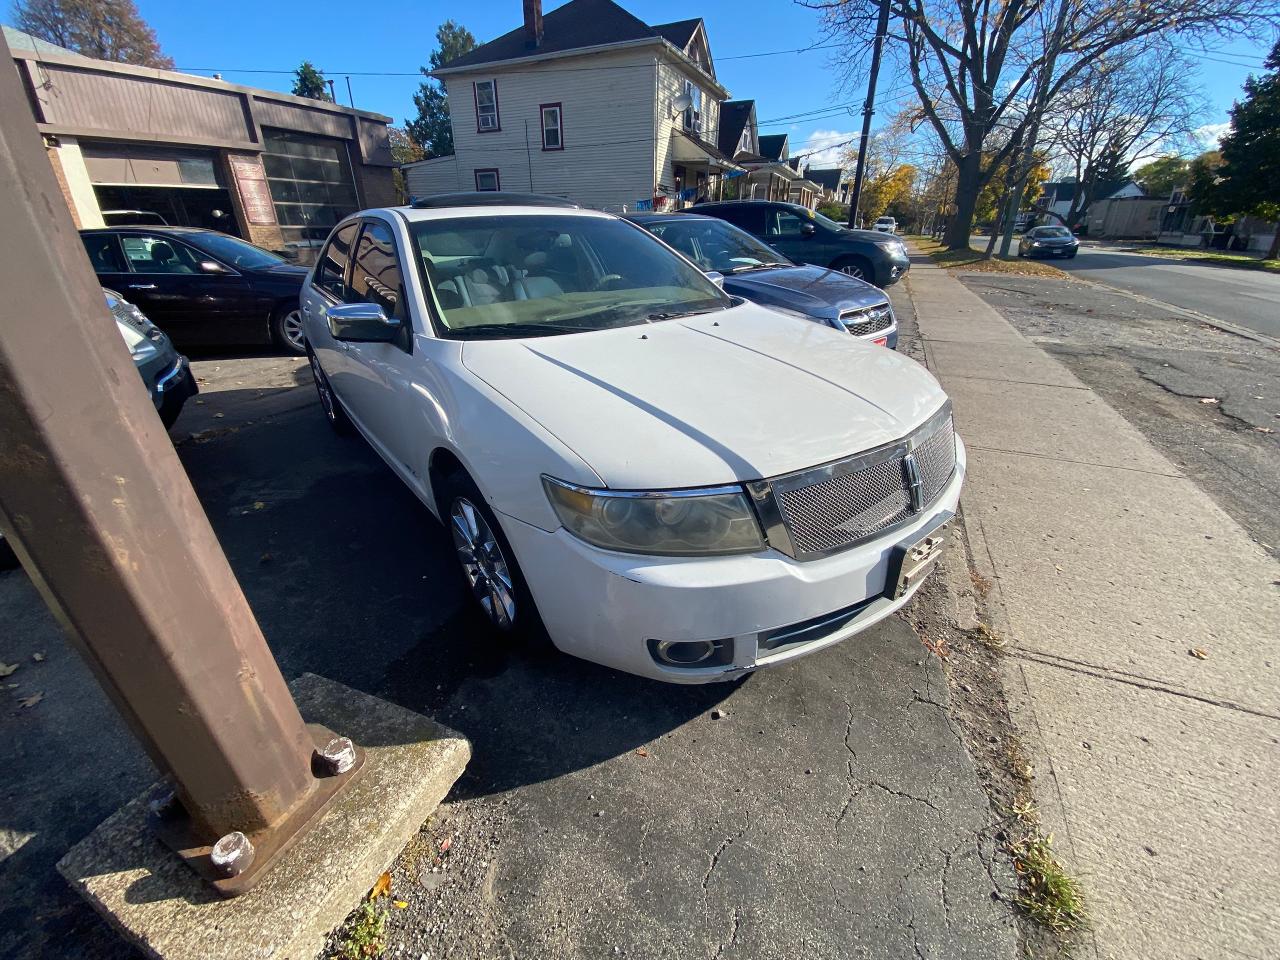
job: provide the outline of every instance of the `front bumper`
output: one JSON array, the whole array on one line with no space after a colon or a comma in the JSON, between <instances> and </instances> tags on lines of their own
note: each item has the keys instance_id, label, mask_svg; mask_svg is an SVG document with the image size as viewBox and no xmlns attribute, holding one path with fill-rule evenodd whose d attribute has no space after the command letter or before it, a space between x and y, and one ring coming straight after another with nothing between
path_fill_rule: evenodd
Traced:
<instances>
[{"instance_id":1,"label":"front bumper","mask_svg":"<svg viewBox=\"0 0 1280 960\"><path fill-rule=\"evenodd\" d=\"M1068 257L1075 253L1078 249L1078 245L1071 245L1067 246L1043 247L1027 247L1027 255L1032 258L1045 258Z\"/></svg>"},{"instance_id":2,"label":"front bumper","mask_svg":"<svg viewBox=\"0 0 1280 960\"><path fill-rule=\"evenodd\" d=\"M689 559L634 556L600 550L559 529L551 533L506 516L503 526L553 642L561 651L634 674L674 683L701 683L731 679L758 668L784 662L842 641L884 619L910 600L915 588L897 600L885 595L895 546L918 537L956 510L967 464L963 443L957 438L957 469L939 498L908 525L882 537L822 559L798 562L772 549L749 555ZM733 663L724 666L675 668L657 663L650 651L649 641L721 641L733 639ZM808 639L774 650L764 648L771 634L804 627ZM813 627L813 622L832 617L830 630Z\"/></svg>"},{"instance_id":3,"label":"front bumper","mask_svg":"<svg viewBox=\"0 0 1280 960\"><path fill-rule=\"evenodd\" d=\"M158 376L150 390L153 404L166 423L171 423L176 418L187 399L199 393L198 385L190 370L188 358L179 354L173 365Z\"/></svg>"}]
</instances>

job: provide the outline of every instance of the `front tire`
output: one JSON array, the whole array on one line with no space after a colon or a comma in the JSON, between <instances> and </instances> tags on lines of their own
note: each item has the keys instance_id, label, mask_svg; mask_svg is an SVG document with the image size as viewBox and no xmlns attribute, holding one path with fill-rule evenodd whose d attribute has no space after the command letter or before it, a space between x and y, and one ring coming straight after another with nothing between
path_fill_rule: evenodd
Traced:
<instances>
[{"instance_id":1,"label":"front tire","mask_svg":"<svg viewBox=\"0 0 1280 960\"><path fill-rule=\"evenodd\" d=\"M870 262L861 257L853 256L846 256L838 259L831 264L831 268L854 278L870 283L875 283L873 270Z\"/></svg>"},{"instance_id":2,"label":"front tire","mask_svg":"<svg viewBox=\"0 0 1280 960\"><path fill-rule=\"evenodd\" d=\"M271 329L272 339L279 348L291 354L301 356L307 354L300 307L286 305L279 308L271 319Z\"/></svg>"},{"instance_id":3,"label":"front tire","mask_svg":"<svg viewBox=\"0 0 1280 960\"><path fill-rule=\"evenodd\" d=\"M494 514L473 481L465 473L456 473L445 480L438 503L453 542L464 584L471 599L496 637L523 642L537 649L550 645L534 600L516 560L513 550Z\"/></svg>"}]
</instances>

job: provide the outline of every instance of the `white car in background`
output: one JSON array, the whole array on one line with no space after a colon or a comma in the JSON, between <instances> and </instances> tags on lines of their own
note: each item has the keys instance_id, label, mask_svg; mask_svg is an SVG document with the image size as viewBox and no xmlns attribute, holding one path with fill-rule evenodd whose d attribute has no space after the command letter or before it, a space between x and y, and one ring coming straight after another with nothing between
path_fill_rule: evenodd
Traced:
<instances>
[{"instance_id":1,"label":"white car in background","mask_svg":"<svg viewBox=\"0 0 1280 960\"><path fill-rule=\"evenodd\" d=\"M882 216L876 220L873 226L873 230L891 234L896 234L896 230L897 226L895 218L888 216Z\"/></svg>"},{"instance_id":2,"label":"white car in background","mask_svg":"<svg viewBox=\"0 0 1280 960\"><path fill-rule=\"evenodd\" d=\"M905 604L936 560L960 492L966 462L945 394L931 375L912 360L832 329L731 297L690 262L634 224L560 201L489 193L432 198L414 207L364 211L337 225L301 293L305 338L322 407L335 428L354 426L451 533L466 584L496 631L548 637L565 652L636 674L685 683L724 679L826 647L870 626Z\"/></svg>"}]
</instances>

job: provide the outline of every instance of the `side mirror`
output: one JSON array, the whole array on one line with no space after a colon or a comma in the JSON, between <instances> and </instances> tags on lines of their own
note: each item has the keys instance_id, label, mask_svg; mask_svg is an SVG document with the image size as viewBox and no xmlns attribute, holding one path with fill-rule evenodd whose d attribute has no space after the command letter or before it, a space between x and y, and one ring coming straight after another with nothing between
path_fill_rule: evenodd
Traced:
<instances>
[{"instance_id":1,"label":"side mirror","mask_svg":"<svg viewBox=\"0 0 1280 960\"><path fill-rule=\"evenodd\" d=\"M199 268L203 273L210 274L227 274L229 271L221 264L215 261L209 260L199 262Z\"/></svg>"},{"instance_id":2,"label":"side mirror","mask_svg":"<svg viewBox=\"0 0 1280 960\"><path fill-rule=\"evenodd\" d=\"M326 311L330 332L335 339L346 342L392 342L398 337L402 325L398 319L388 318L380 305L367 303L356 303L331 306Z\"/></svg>"},{"instance_id":3,"label":"side mirror","mask_svg":"<svg viewBox=\"0 0 1280 960\"><path fill-rule=\"evenodd\" d=\"M813 223L807 222L801 225L800 232L802 237L806 238L810 238L816 234L816 227Z\"/></svg>"},{"instance_id":4,"label":"side mirror","mask_svg":"<svg viewBox=\"0 0 1280 960\"><path fill-rule=\"evenodd\" d=\"M714 270L705 271L705 276L717 286L723 289L725 280L724 274Z\"/></svg>"}]
</instances>

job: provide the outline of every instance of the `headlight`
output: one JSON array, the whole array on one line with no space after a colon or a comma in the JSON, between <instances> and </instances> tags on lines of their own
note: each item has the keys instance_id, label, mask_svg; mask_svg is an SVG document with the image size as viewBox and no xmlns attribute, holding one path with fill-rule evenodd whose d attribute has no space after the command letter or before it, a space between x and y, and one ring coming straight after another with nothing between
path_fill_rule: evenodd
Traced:
<instances>
[{"instance_id":1,"label":"headlight","mask_svg":"<svg viewBox=\"0 0 1280 960\"><path fill-rule=\"evenodd\" d=\"M159 351L157 346L152 342L148 340L142 340L131 346L131 354L135 362L139 362L147 360L157 355Z\"/></svg>"},{"instance_id":2,"label":"headlight","mask_svg":"<svg viewBox=\"0 0 1280 960\"><path fill-rule=\"evenodd\" d=\"M542 485L564 528L583 540L604 549L640 554L682 556L744 553L761 550L765 546L757 520L744 492L736 487L645 492L583 489L545 476Z\"/></svg>"}]
</instances>

